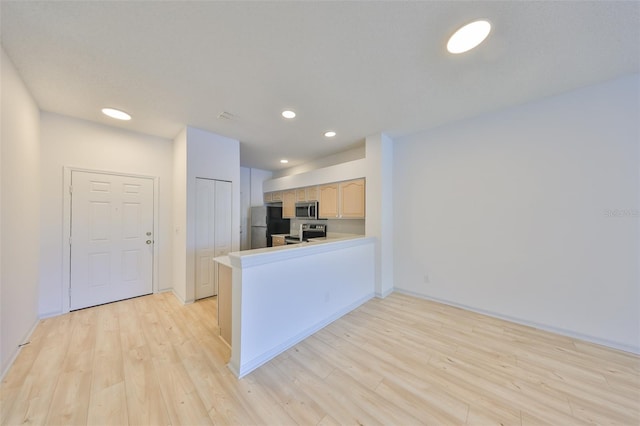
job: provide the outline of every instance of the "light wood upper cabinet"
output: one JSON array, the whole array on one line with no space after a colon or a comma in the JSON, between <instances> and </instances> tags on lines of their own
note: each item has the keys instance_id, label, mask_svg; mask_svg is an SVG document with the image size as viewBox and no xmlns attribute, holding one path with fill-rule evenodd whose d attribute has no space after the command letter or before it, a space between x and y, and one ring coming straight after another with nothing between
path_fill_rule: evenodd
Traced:
<instances>
[{"instance_id":1,"label":"light wood upper cabinet","mask_svg":"<svg viewBox=\"0 0 640 426\"><path fill-rule=\"evenodd\" d=\"M283 199L283 192L281 191L277 191L273 192L267 192L263 194L263 199L265 203L277 202L281 202Z\"/></svg>"},{"instance_id":2,"label":"light wood upper cabinet","mask_svg":"<svg viewBox=\"0 0 640 426\"><path fill-rule=\"evenodd\" d=\"M296 190L290 190L282 193L283 208L282 212L283 218L294 218L295 216Z\"/></svg>"},{"instance_id":3,"label":"light wood upper cabinet","mask_svg":"<svg viewBox=\"0 0 640 426\"><path fill-rule=\"evenodd\" d=\"M356 179L358 180L348 181L340 183L340 218L351 219L356 219L365 218L365 179Z\"/></svg>"},{"instance_id":4,"label":"light wood upper cabinet","mask_svg":"<svg viewBox=\"0 0 640 426\"><path fill-rule=\"evenodd\" d=\"M318 190L319 194L319 218L339 218L339 208L338 206L339 200L338 196L339 192L339 185L337 183L333 184L321 185Z\"/></svg>"},{"instance_id":5,"label":"light wood upper cabinet","mask_svg":"<svg viewBox=\"0 0 640 426\"><path fill-rule=\"evenodd\" d=\"M323 185L319 187L319 218L361 219L365 219L365 178L333 184Z\"/></svg>"},{"instance_id":6,"label":"light wood upper cabinet","mask_svg":"<svg viewBox=\"0 0 640 426\"><path fill-rule=\"evenodd\" d=\"M318 186L311 186L304 188L298 188L296 191L296 201L298 202L315 201L319 201L318 194Z\"/></svg>"},{"instance_id":7,"label":"light wood upper cabinet","mask_svg":"<svg viewBox=\"0 0 640 426\"><path fill-rule=\"evenodd\" d=\"M326 219L340 218L341 219L365 219L365 178L353 180L303 188L299 188L282 191L269 192L264 194L264 198L265 202L282 202L284 218L295 218L295 203L307 201L319 201L319 218Z\"/></svg>"},{"instance_id":8,"label":"light wood upper cabinet","mask_svg":"<svg viewBox=\"0 0 640 426\"><path fill-rule=\"evenodd\" d=\"M318 193L318 186L312 186L306 188L306 201L317 201L319 200Z\"/></svg>"}]
</instances>

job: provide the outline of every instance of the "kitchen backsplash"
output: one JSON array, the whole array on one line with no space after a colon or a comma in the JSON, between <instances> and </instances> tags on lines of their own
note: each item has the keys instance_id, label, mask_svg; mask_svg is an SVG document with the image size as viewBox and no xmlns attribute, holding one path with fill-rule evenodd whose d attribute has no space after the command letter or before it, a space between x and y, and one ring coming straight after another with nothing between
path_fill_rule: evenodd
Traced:
<instances>
[{"instance_id":1,"label":"kitchen backsplash","mask_svg":"<svg viewBox=\"0 0 640 426\"><path fill-rule=\"evenodd\" d=\"M327 225L327 233L339 233L348 234L365 235L365 219L336 220L338 219L318 220L292 219L290 220L291 227L291 234L298 234L301 224L305 223L322 224Z\"/></svg>"}]
</instances>

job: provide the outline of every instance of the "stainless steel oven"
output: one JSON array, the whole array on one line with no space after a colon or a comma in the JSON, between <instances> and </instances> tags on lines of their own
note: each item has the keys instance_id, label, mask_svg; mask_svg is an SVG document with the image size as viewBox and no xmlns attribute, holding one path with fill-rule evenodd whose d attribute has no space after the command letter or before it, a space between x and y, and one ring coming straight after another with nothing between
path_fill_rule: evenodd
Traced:
<instances>
[{"instance_id":1,"label":"stainless steel oven","mask_svg":"<svg viewBox=\"0 0 640 426\"><path fill-rule=\"evenodd\" d=\"M297 235L289 235L285 236L285 244L296 244L304 242L308 242L309 239L318 238L322 238L326 237L327 230L326 225L322 224L301 224L300 229L300 233Z\"/></svg>"},{"instance_id":2,"label":"stainless steel oven","mask_svg":"<svg viewBox=\"0 0 640 426\"><path fill-rule=\"evenodd\" d=\"M302 229L303 241L307 241L314 238L322 238L326 237L327 227L323 224L303 224Z\"/></svg>"},{"instance_id":3,"label":"stainless steel oven","mask_svg":"<svg viewBox=\"0 0 640 426\"><path fill-rule=\"evenodd\" d=\"M310 201L308 202L297 202L295 205L295 215L296 219L314 219L314 220L318 219L318 201Z\"/></svg>"}]
</instances>

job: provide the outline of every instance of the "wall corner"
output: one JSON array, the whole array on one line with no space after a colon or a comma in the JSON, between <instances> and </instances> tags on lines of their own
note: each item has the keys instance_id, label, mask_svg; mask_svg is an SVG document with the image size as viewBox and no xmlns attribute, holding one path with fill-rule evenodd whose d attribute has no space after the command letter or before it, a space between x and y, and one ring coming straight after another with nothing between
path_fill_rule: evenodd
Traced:
<instances>
[{"instance_id":1,"label":"wall corner","mask_svg":"<svg viewBox=\"0 0 640 426\"><path fill-rule=\"evenodd\" d=\"M367 236L373 236L377 238L375 258L376 259L375 290L376 295L386 295L393 291L393 163L393 140L383 133L368 136L365 143L366 161L366 222L365 227Z\"/></svg>"}]
</instances>

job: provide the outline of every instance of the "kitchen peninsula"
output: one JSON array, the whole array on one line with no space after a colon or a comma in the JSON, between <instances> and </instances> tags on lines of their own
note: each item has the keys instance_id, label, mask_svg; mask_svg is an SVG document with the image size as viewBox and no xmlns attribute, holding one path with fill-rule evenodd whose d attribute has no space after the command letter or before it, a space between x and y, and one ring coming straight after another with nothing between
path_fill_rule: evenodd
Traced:
<instances>
[{"instance_id":1,"label":"kitchen peninsula","mask_svg":"<svg viewBox=\"0 0 640 426\"><path fill-rule=\"evenodd\" d=\"M218 265L220 278L228 282L220 282L218 300L221 325L221 337L231 345L230 369L240 378L373 297L375 290L375 237L360 237L334 238L293 245L234 252L228 255L214 259Z\"/></svg>"}]
</instances>

